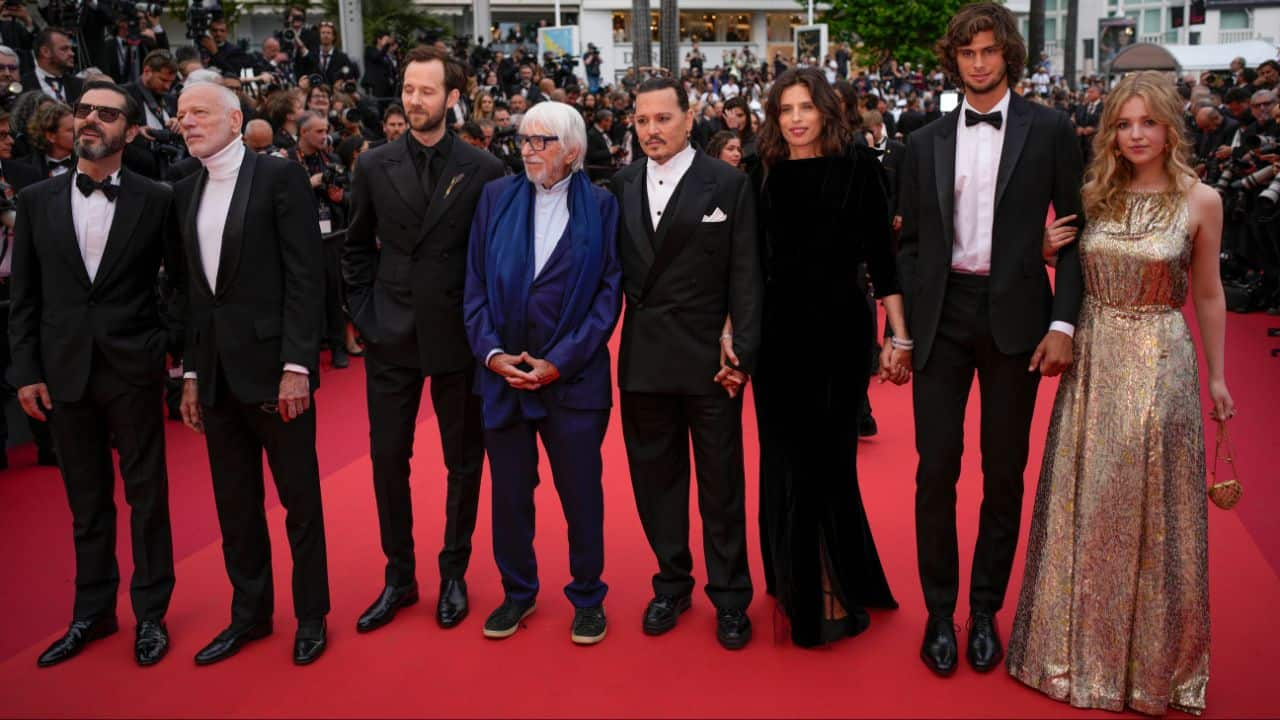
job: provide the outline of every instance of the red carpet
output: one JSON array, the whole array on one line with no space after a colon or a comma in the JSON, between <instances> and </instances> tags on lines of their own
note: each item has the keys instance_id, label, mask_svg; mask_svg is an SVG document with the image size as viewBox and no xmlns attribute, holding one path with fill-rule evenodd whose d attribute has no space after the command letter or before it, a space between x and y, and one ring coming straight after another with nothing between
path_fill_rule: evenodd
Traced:
<instances>
[{"instance_id":1,"label":"red carpet","mask_svg":"<svg viewBox=\"0 0 1280 720\"><path fill-rule=\"evenodd\" d=\"M570 606L559 589L568 580L563 518L550 482L540 488L538 549L543 587L539 609L513 638L497 643L480 637L482 619L502 598L491 554L487 476L469 579L473 614L460 628L443 632L431 620L436 578L434 557L443 529L443 471L435 422L425 407L415 450L414 506L423 601L380 632L357 636L353 621L381 587L382 572L368 454L362 368L358 360L350 370L326 372L317 404L333 605L329 652L314 667L296 668L289 663L293 630L282 509L270 511L276 560L276 634L217 667L196 668L190 657L228 621L230 592L222 561L202 438L172 423L168 435L178 583L168 620L173 651L159 666L142 670L132 663L132 620L126 591L120 597L121 632L61 667L39 671L34 659L70 620L73 570L69 512L56 470L31 467L35 453L27 447L11 452L12 469L0 474L0 563L10 591L0 598L0 717L345 716L678 716L1051 717L1088 715L1025 688L1002 672L980 677L964 666L950 681L935 680L916 658L924 616L916 570L912 511L914 458L908 388L874 385L872 397L882 434L860 446L861 488L890 581L902 609L875 613L868 633L825 650L801 650L790 645L760 589L751 611L757 637L746 650L730 654L715 644L712 607L701 592L675 632L661 638L646 638L638 628L654 566L635 512L616 413L605 446L606 524L609 637L600 647L580 648L569 643ZM1272 440L1280 383L1264 316L1230 316L1228 378L1241 412L1233 427L1246 487L1245 500L1235 513L1211 509L1212 673L1208 717L1275 717L1280 708L1270 691L1268 669L1280 665L1275 608L1280 604L1280 529L1269 516L1280 500L1274 469L1280 459ZM960 490L961 547L972 548L980 493L977 452L967 455ZM762 584L754 521L757 454L753 415L747 412L748 509L754 579ZM1042 442L1056 382L1045 382L1038 405L1024 521L1029 517ZM122 590L130 572L126 506L119 491ZM1000 627L1008 633L1022 566L1020 555ZM692 538L699 581L704 580L696 515ZM976 438L976 414L970 417L969 435Z\"/></svg>"}]
</instances>

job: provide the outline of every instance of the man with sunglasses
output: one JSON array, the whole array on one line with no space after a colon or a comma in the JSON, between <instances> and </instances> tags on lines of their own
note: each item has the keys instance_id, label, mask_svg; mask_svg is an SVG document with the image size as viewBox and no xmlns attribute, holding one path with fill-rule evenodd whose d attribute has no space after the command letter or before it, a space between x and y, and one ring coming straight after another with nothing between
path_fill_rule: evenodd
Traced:
<instances>
[{"instance_id":1,"label":"man with sunglasses","mask_svg":"<svg viewBox=\"0 0 1280 720\"><path fill-rule=\"evenodd\" d=\"M125 497L129 505L134 570L129 592L136 618L135 659L141 665L155 664L165 655L170 641L163 621L175 585L161 406L166 350L177 350L179 335L162 317L154 287L162 259L169 268L179 264L172 190L121 167L123 150L138 131L139 108L129 95L110 81L89 82L74 111L77 166L73 171L28 187L18 198L9 332L13 358L12 374L22 408L31 418L48 422L60 453L59 463L73 518L76 563L74 616L68 631L41 655L37 664L46 668L74 657L90 642L117 632L116 602L119 576L115 553L116 527L112 446L118 450Z\"/></svg>"},{"instance_id":2,"label":"man with sunglasses","mask_svg":"<svg viewBox=\"0 0 1280 720\"><path fill-rule=\"evenodd\" d=\"M359 155L352 185L352 211L343 258L349 312L366 343L366 369L373 478L384 554L387 558L384 590L357 622L357 631L369 632L391 621L399 609L418 601L410 489L410 460L421 397L427 376L448 472L444 547L438 556L441 581L436 617L441 627L456 627L469 611L464 577L471 554L471 537L475 527L484 454L480 400L472 391L476 367L465 333L462 307L466 257L471 224L484 184L504 175L500 160L457 139L445 126L448 108L456 103L466 84L465 70L443 49L424 46L412 49L404 59L401 100L411 130L400 138Z\"/></svg>"}]
</instances>

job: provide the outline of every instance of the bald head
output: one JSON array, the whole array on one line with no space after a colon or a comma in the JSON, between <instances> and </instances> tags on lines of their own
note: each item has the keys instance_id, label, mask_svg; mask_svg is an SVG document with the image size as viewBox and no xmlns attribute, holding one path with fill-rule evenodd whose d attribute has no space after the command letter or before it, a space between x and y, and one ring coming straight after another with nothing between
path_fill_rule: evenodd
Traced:
<instances>
[{"instance_id":1,"label":"bald head","mask_svg":"<svg viewBox=\"0 0 1280 720\"><path fill-rule=\"evenodd\" d=\"M1222 119L1222 115L1216 108L1210 107L1203 107L1197 110L1195 117L1196 124L1202 130L1207 131L1216 129L1221 123Z\"/></svg>"},{"instance_id":2,"label":"bald head","mask_svg":"<svg viewBox=\"0 0 1280 720\"><path fill-rule=\"evenodd\" d=\"M243 133L245 145L254 152L260 153L270 148L274 141L274 135L272 127L265 119L254 119L247 124Z\"/></svg>"}]
</instances>

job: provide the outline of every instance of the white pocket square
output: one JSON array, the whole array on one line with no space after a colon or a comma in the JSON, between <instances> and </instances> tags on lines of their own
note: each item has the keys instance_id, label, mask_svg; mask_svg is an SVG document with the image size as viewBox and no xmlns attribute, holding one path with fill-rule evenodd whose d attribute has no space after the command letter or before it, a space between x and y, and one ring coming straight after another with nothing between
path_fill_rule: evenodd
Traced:
<instances>
[{"instance_id":1,"label":"white pocket square","mask_svg":"<svg viewBox=\"0 0 1280 720\"><path fill-rule=\"evenodd\" d=\"M728 220L726 215L718 206L711 214L707 215L702 218L702 223L719 223Z\"/></svg>"}]
</instances>

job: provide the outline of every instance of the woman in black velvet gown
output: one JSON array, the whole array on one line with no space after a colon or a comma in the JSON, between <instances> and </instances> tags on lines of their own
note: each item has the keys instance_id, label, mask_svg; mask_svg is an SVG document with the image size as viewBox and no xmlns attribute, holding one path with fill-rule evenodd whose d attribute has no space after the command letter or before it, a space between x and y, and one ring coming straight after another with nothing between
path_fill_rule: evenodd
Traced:
<instances>
[{"instance_id":1,"label":"woman in black velvet gown","mask_svg":"<svg viewBox=\"0 0 1280 720\"><path fill-rule=\"evenodd\" d=\"M897 608L874 544L858 487L856 465L859 411L871 370L871 313L855 279L859 261L866 261L895 337L881 357L880 377L900 384L909 379L910 349L891 240L890 223L881 169L877 157L852 142L833 91L817 70L786 71L771 87L760 142L760 163L751 171L756 182L766 283L763 336L755 393L761 452L761 530L767 590L790 619L792 642L802 646L818 645L861 633L869 624L868 607Z\"/></svg>"}]
</instances>

